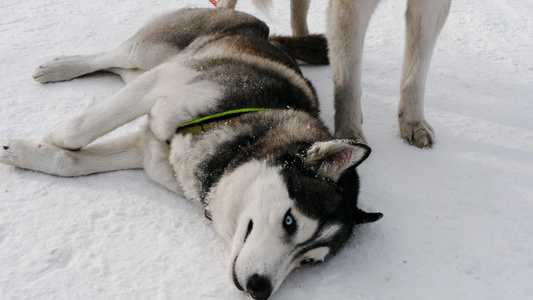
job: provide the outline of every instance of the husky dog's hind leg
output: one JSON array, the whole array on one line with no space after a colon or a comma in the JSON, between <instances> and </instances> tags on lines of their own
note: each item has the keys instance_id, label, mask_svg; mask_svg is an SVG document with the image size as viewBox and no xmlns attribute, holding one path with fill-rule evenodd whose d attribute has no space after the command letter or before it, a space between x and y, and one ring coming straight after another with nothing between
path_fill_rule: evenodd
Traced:
<instances>
[{"instance_id":1,"label":"husky dog's hind leg","mask_svg":"<svg viewBox=\"0 0 533 300\"><path fill-rule=\"evenodd\" d=\"M142 43L138 34L112 51L89 55L61 56L38 67L33 76L35 80L42 83L46 83L71 80L71 79L98 71L107 71L115 73L121 76L126 83L130 82L142 73L153 68L167 59L177 52L169 46L164 44L150 44Z\"/></svg>"},{"instance_id":2,"label":"husky dog's hind leg","mask_svg":"<svg viewBox=\"0 0 533 300\"><path fill-rule=\"evenodd\" d=\"M89 55L60 56L38 67L33 76L35 80L42 83L46 83L70 80L77 77L99 71L107 71L115 73L121 76L126 83L130 82L139 75L151 69L165 61L171 56L176 54L176 48L166 43L151 42L146 42L146 36L150 33L145 31L141 31L112 51Z\"/></svg>"}]
</instances>

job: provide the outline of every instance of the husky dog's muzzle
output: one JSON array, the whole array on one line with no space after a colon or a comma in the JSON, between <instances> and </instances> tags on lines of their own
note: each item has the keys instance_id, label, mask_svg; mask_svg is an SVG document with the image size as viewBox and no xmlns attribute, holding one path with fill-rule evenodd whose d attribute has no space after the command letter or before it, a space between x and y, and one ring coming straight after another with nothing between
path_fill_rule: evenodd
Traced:
<instances>
[{"instance_id":1,"label":"husky dog's muzzle","mask_svg":"<svg viewBox=\"0 0 533 300\"><path fill-rule=\"evenodd\" d=\"M254 274L247 279L246 284L246 290L242 287L237 278L235 270L235 264L238 257L236 257L234 261L233 268L232 267L233 275L233 281L235 285L239 290L248 292L253 299L258 300L264 300L269 298L273 291L273 287L271 281L267 277L258 274Z\"/></svg>"},{"instance_id":2,"label":"husky dog's muzzle","mask_svg":"<svg viewBox=\"0 0 533 300\"><path fill-rule=\"evenodd\" d=\"M273 289L270 280L266 277L257 274L253 274L247 281L246 289L252 298L256 300L261 300L268 299L271 294Z\"/></svg>"},{"instance_id":3,"label":"husky dog's muzzle","mask_svg":"<svg viewBox=\"0 0 533 300\"><path fill-rule=\"evenodd\" d=\"M237 260L239 256L237 255L233 262L232 271L233 281L235 285L239 290L247 292L253 299L258 300L264 300L269 298L273 291L273 285L268 277L256 273L249 277L246 281L246 291L239 282L237 276L235 269ZM245 243L253 228L253 222L251 219L248 224L244 241Z\"/></svg>"},{"instance_id":4,"label":"husky dog's muzzle","mask_svg":"<svg viewBox=\"0 0 533 300\"><path fill-rule=\"evenodd\" d=\"M265 300L269 298L273 291L273 287L271 281L265 276L257 274L253 274L247 281L246 286L246 292L248 292L253 299L258 300ZM235 271L235 269L233 266L233 280L236 287L241 291L245 291L241 285L238 281Z\"/></svg>"}]
</instances>

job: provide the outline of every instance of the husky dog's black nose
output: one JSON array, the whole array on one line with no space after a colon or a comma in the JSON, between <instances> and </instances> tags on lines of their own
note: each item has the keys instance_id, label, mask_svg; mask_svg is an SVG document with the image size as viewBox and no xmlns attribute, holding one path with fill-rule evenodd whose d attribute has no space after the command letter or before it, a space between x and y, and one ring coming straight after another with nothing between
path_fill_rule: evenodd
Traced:
<instances>
[{"instance_id":1,"label":"husky dog's black nose","mask_svg":"<svg viewBox=\"0 0 533 300\"><path fill-rule=\"evenodd\" d=\"M272 292L272 285L269 279L264 276L259 275L255 274L250 277L247 283L246 288L252 298L256 300L265 300L269 298Z\"/></svg>"}]
</instances>

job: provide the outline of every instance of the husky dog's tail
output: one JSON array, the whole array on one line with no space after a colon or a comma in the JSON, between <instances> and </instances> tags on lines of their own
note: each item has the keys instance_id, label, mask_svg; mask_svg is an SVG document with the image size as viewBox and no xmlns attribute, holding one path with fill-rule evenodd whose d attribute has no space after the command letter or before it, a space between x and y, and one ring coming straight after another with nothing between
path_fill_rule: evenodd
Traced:
<instances>
[{"instance_id":1,"label":"husky dog's tail","mask_svg":"<svg viewBox=\"0 0 533 300\"><path fill-rule=\"evenodd\" d=\"M302 63L316 65L329 65L327 39L323 34L312 34L314 35L296 36L278 36L274 35L269 37L269 41L273 44L282 49L294 58L298 63Z\"/></svg>"}]
</instances>

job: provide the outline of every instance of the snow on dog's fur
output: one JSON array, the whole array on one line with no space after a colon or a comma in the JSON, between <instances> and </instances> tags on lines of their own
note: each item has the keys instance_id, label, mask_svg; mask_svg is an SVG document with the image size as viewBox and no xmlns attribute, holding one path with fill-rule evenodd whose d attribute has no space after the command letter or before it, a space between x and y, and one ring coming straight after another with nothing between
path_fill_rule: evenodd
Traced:
<instances>
[{"instance_id":1,"label":"snow on dog's fur","mask_svg":"<svg viewBox=\"0 0 533 300\"><path fill-rule=\"evenodd\" d=\"M263 22L249 15L229 10L190 9L171 13L154 20L115 50L94 55L61 57L39 67L33 76L36 80L43 83L68 80L86 74L102 70L118 73L127 85L109 99L51 130L42 142L11 140L0 152L0 162L14 166L62 176L76 176L122 169L143 168L152 180L179 194L202 203L218 234L230 247L230 275L236 287L254 299L267 299L280 285L288 273L297 266L322 261L339 250L351 235L354 225L377 220L382 214L364 212L356 207L359 183L355 167L368 157L371 148L351 140L334 139L318 116L318 103L313 87L302 75L294 59L315 63L327 61L326 39L320 35L302 38L268 37L269 29ZM238 114L206 124L210 129L191 133L178 132L176 128L189 121L216 114L244 108L262 108L257 111ZM101 136L143 115L148 115L148 121L143 130L116 139L93 143Z\"/></svg>"}]
</instances>

